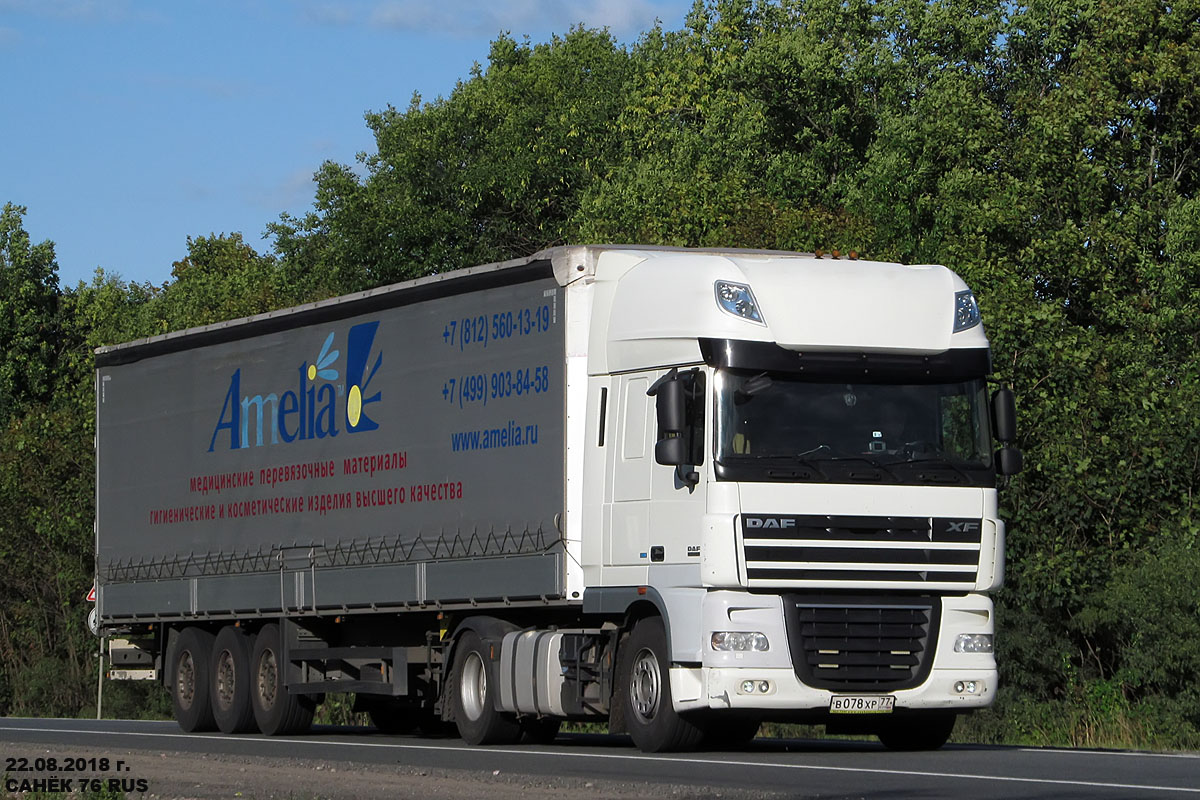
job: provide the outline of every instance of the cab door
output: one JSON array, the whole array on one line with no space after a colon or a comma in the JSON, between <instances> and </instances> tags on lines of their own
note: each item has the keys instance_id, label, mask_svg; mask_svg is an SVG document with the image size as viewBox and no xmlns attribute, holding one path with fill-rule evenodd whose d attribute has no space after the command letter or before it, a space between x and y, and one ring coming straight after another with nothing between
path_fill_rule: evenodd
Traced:
<instances>
[{"instance_id":1,"label":"cab door","mask_svg":"<svg viewBox=\"0 0 1200 800\"><path fill-rule=\"evenodd\" d=\"M620 376L617 380L616 429L612 447L607 455L613 492L611 501L605 510L605 567L638 568L621 582L637 583L646 581L644 570L649 561L649 531L653 458L654 406L647 394L652 378L645 373ZM605 583L612 584L611 576L606 575Z\"/></svg>"}]
</instances>

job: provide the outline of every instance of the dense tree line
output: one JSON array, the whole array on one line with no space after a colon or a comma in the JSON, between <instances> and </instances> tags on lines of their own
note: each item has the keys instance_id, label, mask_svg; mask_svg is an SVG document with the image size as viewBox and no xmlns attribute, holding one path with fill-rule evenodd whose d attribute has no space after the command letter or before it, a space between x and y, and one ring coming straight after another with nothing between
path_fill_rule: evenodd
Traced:
<instances>
[{"instance_id":1,"label":"dense tree line","mask_svg":"<svg viewBox=\"0 0 1200 800\"><path fill-rule=\"evenodd\" d=\"M875 258L948 264L977 290L1001 376L1017 389L1027 470L1002 492L1008 527L1008 584L998 597L1003 699L967 733L989 739L1196 746L1200 739L1200 559L1196 497L1200 484L1200 95L1200 2L1077 0L995 4L980 0L712 0L697 3L682 30L652 29L624 48L605 32L579 28L543 44L497 38L485 67L477 67L447 97L367 114L377 147L357 165L322 164L312 211L272 224L273 253L259 255L236 235L195 238L163 287L134 284L101 273L89 284L60 288L51 243L32 245L22 227L22 208L6 205L0 224L0 618L0 713L74 713L88 702L91 640L83 627L92 548L92 347L518 255L559 243L618 242L858 251Z\"/></svg>"}]
</instances>

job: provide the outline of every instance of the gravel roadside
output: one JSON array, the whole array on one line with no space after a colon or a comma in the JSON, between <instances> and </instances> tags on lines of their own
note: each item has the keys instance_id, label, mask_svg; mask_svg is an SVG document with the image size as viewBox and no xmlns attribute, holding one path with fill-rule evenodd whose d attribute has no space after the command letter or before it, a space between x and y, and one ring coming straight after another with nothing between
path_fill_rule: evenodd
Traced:
<instances>
[{"instance_id":1,"label":"gravel roadside","mask_svg":"<svg viewBox=\"0 0 1200 800\"><path fill-rule=\"evenodd\" d=\"M5 773L5 798L24 798L34 796L32 783L22 792L20 780L48 779L54 776L75 781L71 788L78 793L79 778L124 779L125 797L179 800L215 800L222 797L244 800L372 800L376 798L412 798L422 800L552 800L590 800L662 797L674 800L763 800L783 796L770 793L699 789L689 786L523 775L514 773L437 769L290 758L270 758L140 750L95 750L72 748L74 758L122 760L126 768L118 775L112 772L53 772ZM55 754L43 746L5 745L4 758L28 759L29 763ZM76 797L80 794L50 794L37 797Z\"/></svg>"}]
</instances>

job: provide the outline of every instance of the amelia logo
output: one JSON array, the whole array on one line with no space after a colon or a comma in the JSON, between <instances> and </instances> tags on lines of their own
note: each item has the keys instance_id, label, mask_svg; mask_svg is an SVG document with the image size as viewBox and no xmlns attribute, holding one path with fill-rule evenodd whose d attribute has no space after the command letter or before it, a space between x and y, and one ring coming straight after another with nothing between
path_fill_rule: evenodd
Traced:
<instances>
[{"instance_id":1,"label":"amelia logo","mask_svg":"<svg viewBox=\"0 0 1200 800\"><path fill-rule=\"evenodd\" d=\"M339 384L338 360L341 352L334 348L336 334L330 331L312 364L305 361L299 365L297 387L278 393L243 394L241 368L233 372L210 442L208 453L218 448L236 449L337 436L342 429L351 434L375 430L380 426L368 413L368 406L381 400L381 391L370 392L370 385L382 362L382 352L371 353L379 323L375 321L352 326L346 338L345 382Z\"/></svg>"}]
</instances>

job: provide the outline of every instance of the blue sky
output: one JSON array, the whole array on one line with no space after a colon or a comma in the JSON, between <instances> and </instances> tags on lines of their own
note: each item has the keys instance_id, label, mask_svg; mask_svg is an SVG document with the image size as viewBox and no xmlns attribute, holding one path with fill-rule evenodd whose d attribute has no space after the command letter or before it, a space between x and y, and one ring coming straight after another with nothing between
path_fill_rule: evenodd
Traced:
<instances>
[{"instance_id":1,"label":"blue sky","mask_svg":"<svg viewBox=\"0 0 1200 800\"><path fill-rule=\"evenodd\" d=\"M659 18L667 29L680 29L692 0L249 0L0 0L0 200L28 207L24 225L35 241L54 240L63 287L91 278L97 267L131 281L167 282L173 262L186 255L186 237L239 231L259 253L271 249L261 232L283 212L300 214L312 206L312 174L325 159L352 164L358 152L374 150L362 114L390 105L405 109L415 90L427 100L449 93L477 61L485 65L490 42L502 30L538 43L576 23L609 28L619 41L630 42Z\"/></svg>"}]
</instances>

